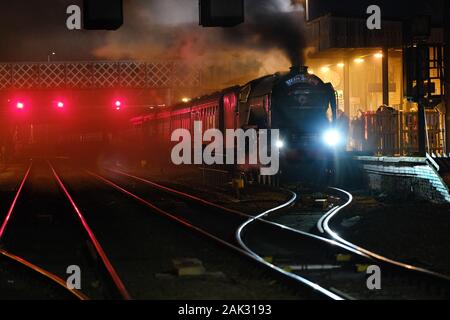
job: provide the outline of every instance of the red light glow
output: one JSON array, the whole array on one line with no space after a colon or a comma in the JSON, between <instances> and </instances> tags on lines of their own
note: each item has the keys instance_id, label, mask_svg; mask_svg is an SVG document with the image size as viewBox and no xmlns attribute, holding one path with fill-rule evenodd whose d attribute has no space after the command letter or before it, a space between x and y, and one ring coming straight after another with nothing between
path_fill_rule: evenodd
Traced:
<instances>
[{"instance_id":1,"label":"red light glow","mask_svg":"<svg viewBox=\"0 0 450 320\"><path fill-rule=\"evenodd\" d=\"M23 102L17 102L16 107L17 109L22 110L23 110L25 106Z\"/></svg>"},{"instance_id":2,"label":"red light glow","mask_svg":"<svg viewBox=\"0 0 450 320\"><path fill-rule=\"evenodd\" d=\"M117 100L115 101L114 102L114 106L118 112L119 111L123 109L122 108L123 104L121 100Z\"/></svg>"},{"instance_id":3,"label":"red light glow","mask_svg":"<svg viewBox=\"0 0 450 320\"><path fill-rule=\"evenodd\" d=\"M123 104L122 101L118 100L117 99L114 103L115 109L118 111L120 111L122 107Z\"/></svg>"},{"instance_id":4,"label":"red light glow","mask_svg":"<svg viewBox=\"0 0 450 320\"><path fill-rule=\"evenodd\" d=\"M57 107L60 108L64 108L64 103L60 101L60 102L57 103Z\"/></svg>"}]
</instances>

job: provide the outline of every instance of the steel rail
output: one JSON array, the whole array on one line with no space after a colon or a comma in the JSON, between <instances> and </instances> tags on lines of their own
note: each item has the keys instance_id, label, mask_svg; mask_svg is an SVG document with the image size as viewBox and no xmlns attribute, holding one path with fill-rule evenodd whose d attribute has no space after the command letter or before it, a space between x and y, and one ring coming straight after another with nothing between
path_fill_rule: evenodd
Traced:
<instances>
[{"instance_id":1,"label":"steel rail","mask_svg":"<svg viewBox=\"0 0 450 320\"><path fill-rule=\"evenodd\" d=\"M26 268L27 270L32 271L39 274L61 287L66 290L80 300L89 300L88 297L78 290L74 289L70 289L65 281L56 275L35 265L21 257L15 255L0 248L0 255L1 255L20 264Z\"/></svg>"},{"instance_id":2,"label":"steel rail","mask_svg":"<svg viewBox=\"0 0 450 320\"><path fill-rule=\"evenodd\" d=\"M25 184L29 176L33 163L31 162L25 174L17 191L10 207L3 223L0 229L0 242L2 241L4 234L8 224L22 191Z\"/></svg>"},{"instance_id":3,"label":"steel rail","mask_svg":"<svg viewBox=\"0 0 450 320\"><path fill-rule=\"evenodd\" d=\"M413 271L449 281L450 277L421 268L419 268L395 261L382 256L360 247L343 239L336 233L331 230L329 226L329 221L341 211L349 206L353 202L353 197L349 192L336 188L329 188L341 194L345 194L346 202L330 209L322 218L319 225L324 232L331 234L331 238L324 238L319 236L304 232L276 223L263 219L266 215L285 209L296 201L289 201L279 207L271 209L257 216L253 216L215 204L195 196L159 184L144 178L133 175L121 170L107 169L107 170L142 182L152 186L160 190L164 191L190 199L208 206L214 207L249 219L236 233L238 242L240 242L241 247L245 248L249 253L254 254L245 244L239 236L248 225L257 221L265 223L305 236L326 242L375 261L381 261L395 267L399 267L404 270L408 270ZM264 262L266 261L256 255L253 257L260 261ZM339 298L346 298L344 295Z\"/></svg>"},{"instance_id":4,"label":"steel rail","mask_svg":"<svg viewBox=\"0 0 450 320\"><path fill-rule=\"evenodd\" d=\"M319 220L320 226L319 230L323 230L323 232L333 239L345 245L361 252L371 257L375 260L394 265L405 269L412 270L422 273L441 278L445 280L450 281L450 277L427 269L418 267L391 259L366 249L355 244L342 238L338 233L331 229L330 225L330 221L334 218L344 209L350 205L353 201L353 196L348 192L344 190L336 188L330 188L344 195L348 199L344 205L340 206L323 216L320 222Z\"/></svg>"},{"instance_id":5,"label":"steel rail","mask_svg":"<svg viewBox=\"0 0 450 320\"><path fill-rule=\"evenodd\" d=\"M88 235L90 240L98 254L102 262L109 274L114 284L118 290L122 298L126 300L131 300L131 297L122 281L112 264L108 258L105 252L92 230L88 224L81 211L76 204L59 176L51 163L48 160L48 164L53 172L54 176L60 187L69 201L71 205L81 222L84 228Z\"/></svg>"},{"instance_id":6,"label":"steel rail","mask_svg":"<svg viewBox=\"0 0 450 320\"><path fill-rule=\"evenodd\" d=\"M268 210L256 216L251 218L241 225L236 232L236 238L241 247L251 254L258 260L262 262L265 262L264 258L259 255L246 245L242 238L243 233L246 228L251 224L274 212L279 211L288 207L295 203L297 199L297 194L291 191L291 197L287 202L282 204L277 207ZM325 289L317 284L302 277L303 283L309 286L315 290L319 290L320 291L325 290L329 292L329 297L335 300L344 300L344 298L332 292ZM278 267L273 264L269 264L277 270L286 274L291 274Z\"/></svg>"},{"instance_id":7,"label":"steel rail","mask_svg":"<svg viewBox=\"0 0 450 320\"><path fill-rule=\"evenodd\" d=\"M112 172L117 173L144 183L162 191L202 204L206 206L214 208L248 219L255 219L254 215L247 214L240 211L229 208L213 203L209 201L187 193L156 183L147 179L130 174L120 170L115 170L106 168L107 170ZM356 250L342 244L337 241L299 230L271 221L266 220L262 218L256 218L255 221L257 220L263 223L303 236L328 243L328 244L337 246L341 248L362 256L369 257ZM268 214L284 209L293 204L291 201L290 204L278 210L272 210ZM335 211L335 208L331 209Z\"/></svg>"},{"instance_id":8,"label":"steel rail","mask_svg":"<svg viewBox=\"0 0 450 320\"><path fill-rule=\"evenodd\" d=\"M23 258L15 255L7 251L0 248L0 253L1 255L22 265L31 271L38 273L60 286L69 291L76 297L81 300L88 300L88 297L79 291L74 289L69 289L66 282L59 277L52 273L37 266ZM21 182L8 211L4 221L0 229L0 241L2 240L9 222L11 218L15 208L18 200L22 192L24 186L30 174L34 162L31 162Z\"/></svg>"},{"instance_id":9,"label":"steel rail","mask_svg":"<svg viewBox=\"0 0 450 320\"><path fill-rule=\"evenodd\" d=\"M87 170L87 173L140 202L159 213L164 215L198 232L205 236L214 240L233 249L270 269L278 274L280 274L305 286L327 298L335 300L341 300L346 299L324 288L319 285L300 276L282 269L274 264L268 262L248 248L243 242L236 239L240 246L240 248L214 235L203 229L193 225L185 220L175 216L161 209L130 191L122 187L110 180L102 176ZM153 187L160 187L168 192L177 194L178 196L183 195L192 200L198 200L205 205L209 207L213 207L222 209L227 212L236 214L247 219L244 225L256 221L261 221L274 226L311 238L322 241L327 243L361 255L359 252L328 239L323 238L296 230L265 220L261 220L261 217L288 207L296 201L297 195L291 192L291 197L285 203L262 214L256 217L234 210L213 204L207 201L191 195L148 181ZM142 182L147 182L147 179L139 178Z\"/></svg>"}]
</instances>

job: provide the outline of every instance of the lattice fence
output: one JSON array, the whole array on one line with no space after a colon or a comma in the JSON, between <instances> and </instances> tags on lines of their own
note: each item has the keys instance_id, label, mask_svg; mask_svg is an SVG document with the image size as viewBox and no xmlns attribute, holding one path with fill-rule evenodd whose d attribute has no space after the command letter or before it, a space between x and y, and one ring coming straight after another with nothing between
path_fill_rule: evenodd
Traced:
<instances>
[{"instance_id":1,"label":"lattice fence","mask_svg":"<svg viewBox=\"0 0 450 320\"><path fill-rule=\"evenodd\" d=\"M202 83L202 76L201 67L189 65L181 61L159 62L115 61L94 61L96 62L44 63L34 63L0 64L0 90L15 89L41 89L62 88L73 89L96 88L170 88L187 88L200 87Z\"/></svg>"}]
</instances>

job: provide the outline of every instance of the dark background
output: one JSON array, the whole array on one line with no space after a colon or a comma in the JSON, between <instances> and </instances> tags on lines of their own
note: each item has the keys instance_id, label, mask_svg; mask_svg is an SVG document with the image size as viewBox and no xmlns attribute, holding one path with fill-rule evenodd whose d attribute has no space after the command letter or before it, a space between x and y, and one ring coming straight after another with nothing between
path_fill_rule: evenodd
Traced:
<instances>
[{"instance_id":1,"label":"dark background","mask_svg":"<svg viewBox=\"0 0 450 320\"><path fill-rule=\"evenodd\" d=\"M390 19L402 19L421 14L431 15L433 18L433 23L438 24L442 23L444 0L308 0L309 19L314 19L318 17L329 13L336 16L359 17L367 17L366 10L371 5L379 5L381 9L382 17Z\"/></svg>"}]
</instances>

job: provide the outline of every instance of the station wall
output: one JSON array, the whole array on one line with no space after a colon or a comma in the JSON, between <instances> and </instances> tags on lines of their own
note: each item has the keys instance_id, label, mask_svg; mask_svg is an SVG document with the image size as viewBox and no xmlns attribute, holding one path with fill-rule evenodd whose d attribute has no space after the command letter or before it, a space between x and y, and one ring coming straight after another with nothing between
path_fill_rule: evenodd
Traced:
<instances>
[{"instance_id":1,"label":"station wall","mask_svg":"<svg viewBox=\"0 0 450 320\"><path fill-rule=\"evenodd\" d=\"M428 163L427 158L403 157L356 157L366 175L368 187L372 190L385 193L388 197L405 200L426 200L435 203L450 203L450 194L449 189L432 164Z\"/></svg>"}]
</instances>

